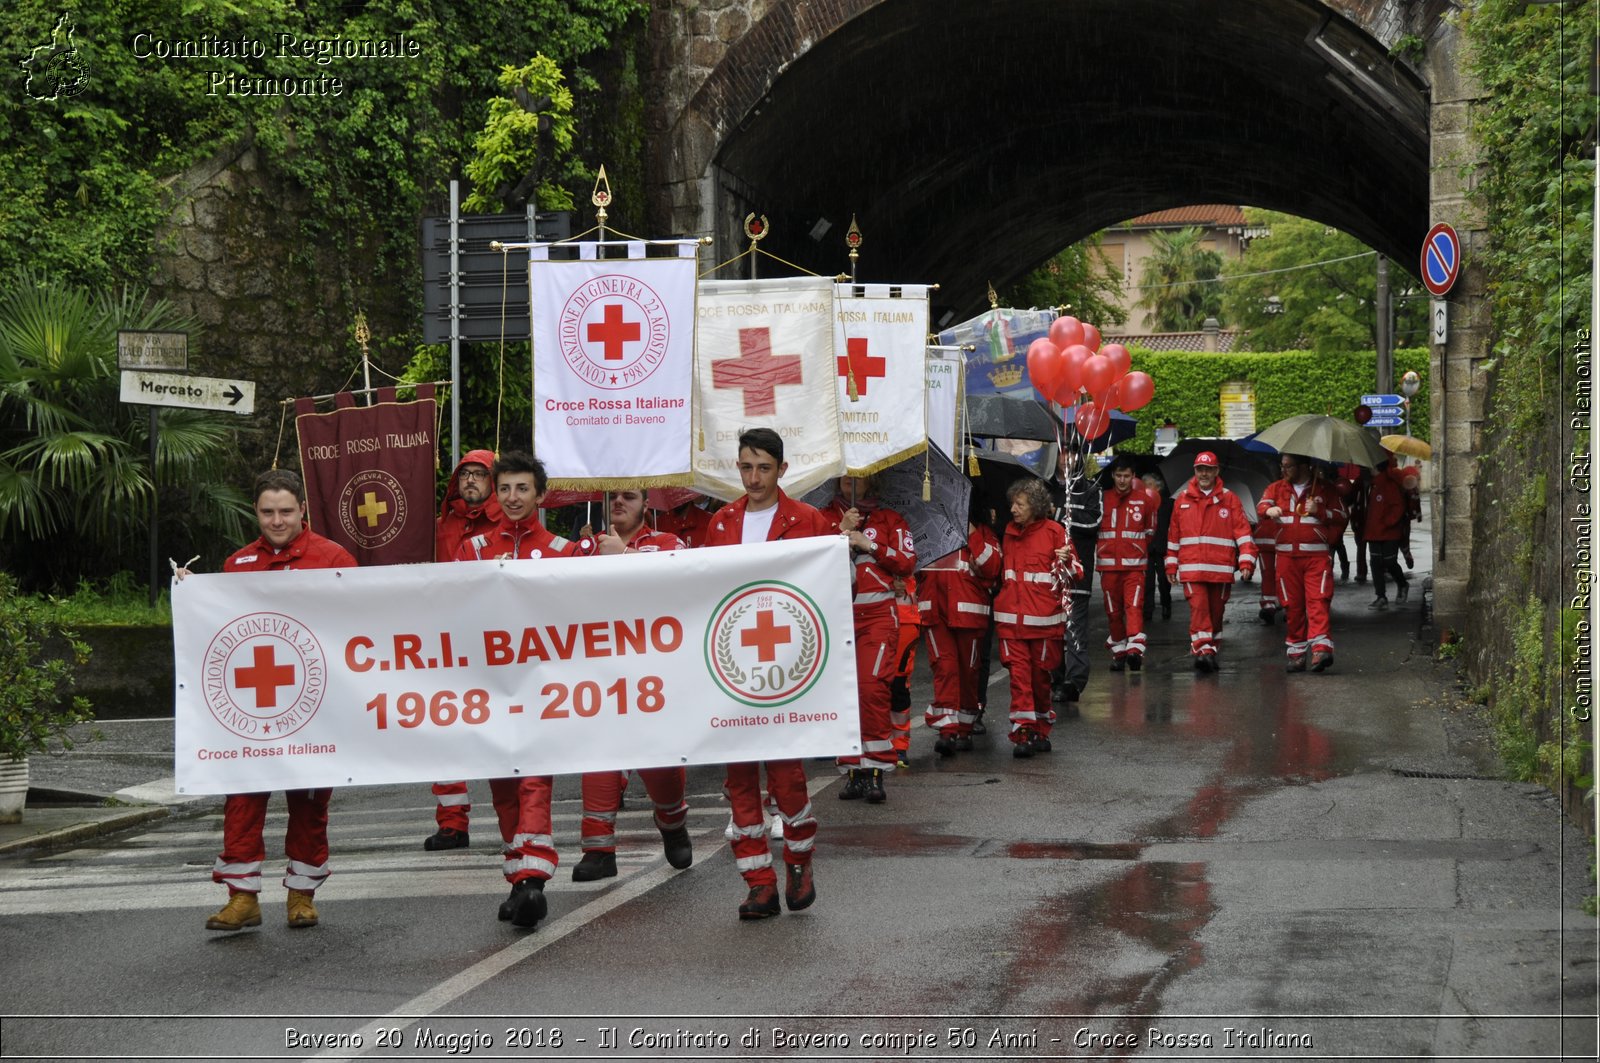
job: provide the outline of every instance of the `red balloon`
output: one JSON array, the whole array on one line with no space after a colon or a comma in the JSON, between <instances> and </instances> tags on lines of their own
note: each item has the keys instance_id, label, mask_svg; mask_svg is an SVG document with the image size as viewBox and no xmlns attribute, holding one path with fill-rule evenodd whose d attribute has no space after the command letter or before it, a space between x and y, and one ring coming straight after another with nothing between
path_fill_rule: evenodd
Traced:
<instances>
[{"instance_id":1,"label":"red balloon","mask_svg":"<svg viewBox=\"0 0 1600 1063\"><path fill-rule=\"evenodd\" d=\"M1146 372L1136 371L1128 374L1118 383L1117 390L1124 409L1130 413L1143 408L1153 399L1154 389L1153 379Z\"/></svg>"},{"instance_id":2,"label":"red balloon","mask_svg":"<svg viewBox=\"0 0 1600 1063\"><path fill-rule=\"evenodd\" d=\"M1082 384L1091 396L1102 397L1115 381L1116 377L1112 364L1103 354L1092 354L1084 364L1082 371Z\"/></svg>"},{"instance_id":3,"label":"red balloon","mask_svg":"<svg viewBox=\"0 0 1600 1063\"><path fill-rule=\"evenodd\" d=\"M1041 338L1034 341L1028 348L1026 358L1030 383L1048 398L1061 381L1062 365L1060 353L1048 339Z\"/></svg>"},{"instance_id":4,"label":"red balloon","mask_svg":"<svg viewBox=\"0 0 1600 1063\"><path fill-rule=\"evenodd\" d=\"M1063 349L1084 342L1084 332L1082 324L1076 318L1069 316L1064 316L1056 319L1049 328L1049 338L1057 347Z\"/></svg>"},{"instance_id":5,"label":"red balloon","mask_svg":"<svg viewBox=\"0 0 1600 1063\"><path fill-rule=\"evenodd\" d=\"M1105 433L1109 426L1109 412L1103 409L1097 403L1088 403L1077 408L1074 418L1075 428L1085 440L1091 440Z\"/></svg>"},{"instance_id":6,"label":"red balloon","mask_svg":"<svg viewBox=\"0 0 1600 1063\"><path fill-rule=\"evenodd\" d=\"M1068 390L1074 398L1065 402L1074 401L1079 390L1083 385L1082 373L1084 365L1093 353L1080 343L1063 349L1061 357L1063 372L1060 383L1062 388Z\"/></svg>"},{"instance_id":7,"label":"red balloon","mask_svg":"<svg viewBox=\"0 0 1600 1063\"><path fill-rule=\"evenodd\" d=\"M1113 363L1116 373L1116 378L1119 379L1131 370L1131 354L1125 346L1118 343L1104 344L1099 353Z\"/></svg>"},{"instance_id":8,"label":"red balloon","mask_svg":"<svg viewBox=\"0 0 1600 1063\"><path fill-rule=\"evenodd\" d=\"M1084 334L1084 338L1082 342L1093 352L1099 350L1102 338L1100 330L1096 327L1090 324L1084 323L1082 326Z\"/></svg>"}]
</instances>

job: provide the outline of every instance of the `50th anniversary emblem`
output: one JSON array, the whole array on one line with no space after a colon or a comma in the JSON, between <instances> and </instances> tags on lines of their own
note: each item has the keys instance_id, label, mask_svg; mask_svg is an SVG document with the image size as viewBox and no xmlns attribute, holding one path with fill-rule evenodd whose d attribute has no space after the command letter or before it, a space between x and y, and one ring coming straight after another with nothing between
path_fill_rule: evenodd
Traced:
<instances>
[{"instance_id":1,"label":"50th anniversary emblem","mask_svg":"<svg viewBox=\"0 0 1600 1063\"><path fill-rule=\"evenodd\" d=\"M743 585L724 598L713 611L706 633L705 652L709 674L724 692L741 703L755 707L772 707L792 702L806 693L821 677L830 647L829 631L821 610L809 596L795 586L777 581L761 581Z\"/></svg>"}]
</instances>

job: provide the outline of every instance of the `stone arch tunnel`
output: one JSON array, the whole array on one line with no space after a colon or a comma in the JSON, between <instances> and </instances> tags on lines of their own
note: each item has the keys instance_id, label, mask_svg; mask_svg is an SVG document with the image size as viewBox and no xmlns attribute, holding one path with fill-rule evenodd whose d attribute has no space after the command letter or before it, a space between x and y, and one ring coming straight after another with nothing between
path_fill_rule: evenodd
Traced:
<instances>
[{"instance_id":1,"label":"stone arch tunnel","mask_svg":"<svg viewBox=\"0 0 1600 1063\"><path fill-rule=\"evenodd\" d=\"M769 216L773 230L762 248L820 273L844 269L843 230L855 214L865 234L861 279L939 282L944 309L965 315L980 309L987 281L1002 285L1097 229L1152 210L1198 202L1231 202L1292 212L1344 229L1410 268L1429 224L1429 88L1417 71L1389 49L1421 20L1439 21L1427 4L1301 0L996 0L984 3L848 0L743 5L702 0L723 13L701 24L719 41L744 24L674 117L657 184L672 229L714 234L720 260L743 247L739 220L749 211ZM833 224L818 240L810 235L824 218Z\"/></svg>"}]
</instances>

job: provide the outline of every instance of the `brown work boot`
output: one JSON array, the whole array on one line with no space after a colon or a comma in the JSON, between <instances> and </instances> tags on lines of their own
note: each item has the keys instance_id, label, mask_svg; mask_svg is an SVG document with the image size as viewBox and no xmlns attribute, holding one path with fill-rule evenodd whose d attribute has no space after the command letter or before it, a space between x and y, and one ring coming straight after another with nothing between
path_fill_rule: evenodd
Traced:
<instances>
[{"instance_id":1,"label":"brown work boot","mask_svg":"<svg viewBox=\"0 0 1600 1063\"><path fill-rule=\"evenodd\" d=\"M740 920L757 920L779 915L781 910L775 885L752 886L745 901L741 903L738 911Z\"/></svg>"},{"instance_id":2,"label":"brown work boot","mask_svg":"<svg viewBox=\"0 0 1600 1063\"><path fill-rule=\"evenodd\" d=\"M292 928L302 928L315 926L318 922L318 914L313 902L313 892L289 889L287 901L287 925Z\"/></svg>"},{"instance_id":3,"label":"brown work boot","mask_svg":"<svg viewBox=\"0 0 1600 1063\"><path fill-rule=\"evenodd\" d=\"M791 863L786 864L786 888L784 898L789 911L798 911L809 907L816 900L816 894L810 861L803 864Z\"/></svg>"},{"instance_id":4,"label":"brown work boot","mask_svg":"<svg viewBox=\"0 0 1600 1063\"><path fill-rule=\"evenodd\" d=\"M261 924L261 913L256 893L240 891L231 894L226 905L207 920L206 928L210 930L227 931L236 931Z\"/></svg>"}]
</instances>

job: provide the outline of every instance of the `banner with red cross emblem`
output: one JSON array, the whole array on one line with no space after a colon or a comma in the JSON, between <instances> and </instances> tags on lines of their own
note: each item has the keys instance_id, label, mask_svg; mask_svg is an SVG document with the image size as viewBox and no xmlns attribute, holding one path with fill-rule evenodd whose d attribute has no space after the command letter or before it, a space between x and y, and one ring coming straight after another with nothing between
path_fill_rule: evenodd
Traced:
<instances>
[{"instance_id":1,"label":"banner with red cross emblem","mask_svg":"<svg viewBox=\"0 0 1600 1063\"><path fill-rule=\"evenodd\" d=\"M629 242L617 244L535 245L530 249L529 283L532 310L534 447L546 466L554 488L605 490L625 486L686 485L690 483L697 241ZM596 248L624 248L627 258L596 258ZM551 249L577 250L579 258L552 258ZM646 257L649 247L669 249L672 257Z\"/></svg>"},{"instance_id":2,"label":"banner with red cross emblem","mask_svg":"<svg viewBox=\"0 0 1600 1063\"><path fill-rule=\"evenodd\" d=\"M925 383L925 353L929 320L928 289L927 285L839 284L836 290L835 337L836 376L845 464L850 475L867 476L927 449L927 432L921 416Z\"/></svg>"},{"instance_id":3,"label":"banner with red cross emblem","mask_svg":"<svg viewBox=\"0 0 1600 1063\"><path fill-rule=\"evenodd\" d=\"M737 441L741 432L758 426L774 429L784 440L788 469L778 486L795 498L844 472L834 345L834 282L825 278L787 278L770 280L706 281L700 287L697 359L697 407L702 445L695 453L695 490L729 501L745 493L737 468Z\"/></svg>"},{"instance_id":4,"label":"banner with red cross emblem","mask_svg":"<svg viewBox=\"0 0 1600 1063\"><path fill-rule=\"evenodd\" d=\"M357 406L351 393L335 395L336 409L318 414L311 399L296 399L296 425L310 527L346 548L363 567L431 562L434 554L434 497L437 461L436 431L437 413L432 384L417 387L417 401L397 402L394 388L380 388L373 406Z\"/></svg>"}]
</instances>

